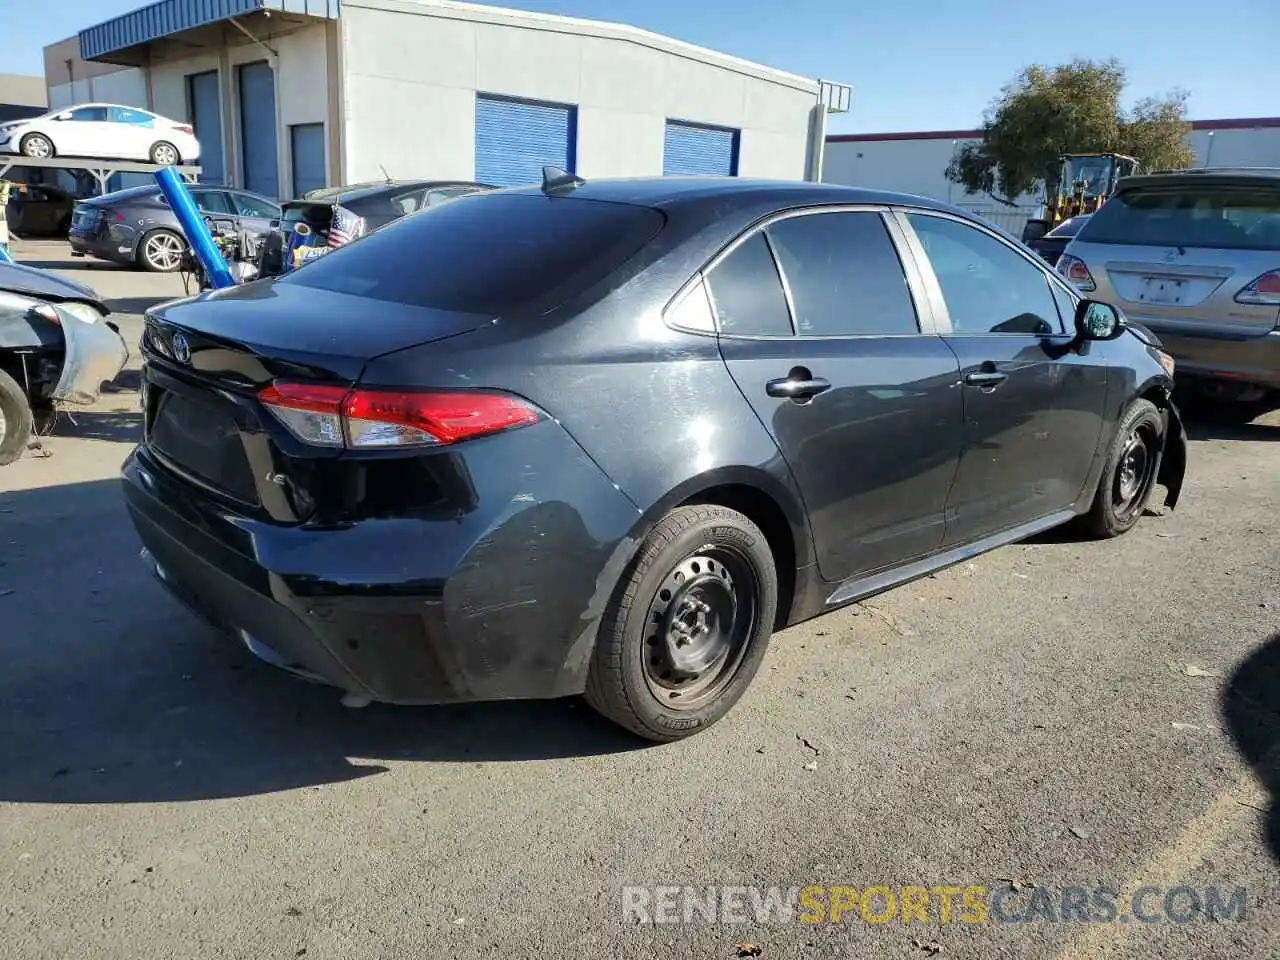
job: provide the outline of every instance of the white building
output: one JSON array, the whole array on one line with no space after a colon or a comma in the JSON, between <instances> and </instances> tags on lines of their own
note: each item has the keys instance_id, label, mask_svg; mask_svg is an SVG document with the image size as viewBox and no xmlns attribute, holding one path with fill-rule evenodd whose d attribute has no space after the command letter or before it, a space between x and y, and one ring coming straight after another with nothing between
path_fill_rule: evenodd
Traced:
<instances>
[{"instance_id":1,"label":"white building","mask_svg":"<svg viewBox=\"0 0 1280 960\"><path fill-rule=\"evenodd\" d=\"M1004 207L986 196L970 194L946 179L945 172L956 150L964 143L981 140L981 130L950 130L924 132L838 135L827 136L823 177L824 181L928 196L974 210L1017 234L1037 207L1037 198L1029 194L1019 198L1017 208ZM1201 166L1267 166L1280 168L1280 117L1194 121L1188 141Z\"/></svg>"},{"instance_id":2,"label":"white building","mask_svg":"<svg viewBox=\"0 0 1280 960\"><path fill-rule=\"evenodd\" d=\"M536 180L544 163L561 166L589 178L689 172L800 179L804 175L817 105L818 82L627 26L436 0L163 0L84 30L44 51L50 105L102 100L142 107L193 124L202 145L203 178L286 198L316 187L383 177L461 179L506 184Z\"/></svg>"}]
</instances>

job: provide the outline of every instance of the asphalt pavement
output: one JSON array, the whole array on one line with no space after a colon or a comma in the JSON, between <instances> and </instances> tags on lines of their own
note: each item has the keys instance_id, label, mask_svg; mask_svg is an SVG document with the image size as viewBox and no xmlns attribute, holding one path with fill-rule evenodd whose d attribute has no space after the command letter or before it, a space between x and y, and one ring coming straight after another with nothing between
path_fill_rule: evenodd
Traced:
<instances>
[{"instance_id":1,"label":"asphalt pavement","mask_svg":"<svg viewBox=\"0 0 1280 960\"><path fill-rule=\"evenodd\" d=\"M721 724L680 744L644 747L575 701L347 710L333 691L282 676L199 624L148 579L119 496L117 471L139 429L135 374L126 371L114 393L59 425L45 452L0 470L0 956L160 958L657 957L1280 957L1280 856L1280 413L1246 426L1194 419L1189 479L1178 510L1146 517L1130 535L1102 543L1057 530L776 635L754 688ZM177 279L72 262L52 243L17 245L20 259L54 266L100 290L135 345L142 308L183 292ZM1113 921L1063 907L1069 888L1100 904L1109 889L1120 906ZM772 888L809 888L791 918L768 908ZM908 886L925 888L926 912L907 911Z\"/></svg>"}]
</instances>

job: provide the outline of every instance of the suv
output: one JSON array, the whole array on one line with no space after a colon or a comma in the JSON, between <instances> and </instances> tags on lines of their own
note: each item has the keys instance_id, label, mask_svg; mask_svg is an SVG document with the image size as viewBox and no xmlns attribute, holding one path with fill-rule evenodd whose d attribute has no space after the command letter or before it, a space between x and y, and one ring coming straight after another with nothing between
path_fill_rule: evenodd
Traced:
<instances>
[{"instance_id":1,"label":"suv","mask_svg":"<svg viewBox=\"0 0 1280 960\"><path fill-rule=\"evenodd\" d=\"M1236 410L1251 417L1280 405L1280 169L1203 169L1157 173L1121 180L1114 197L1090 218L1056 264L1059 272L1090 297L1120 305L1128 316L1156 333L1177 361L1179 378L1189 380L1203 392L1235 404Z\"/></svg>"},{"instance_id":2,"label":"suv","mask_svg":"<svg viewBox=\"0 0 1280 960\"><path fill-rule=\"evenodd\" d=\"M81 201L76 205L69 232L72 256L86 255L123 264L135 264L149 271L172 272L179 268L188 245L178 219L156 185L144 185ZM280 206L265 197L242 190L207 184L192 184L189 188L196 205L204 215L218 226L260 237L270 229L272 221L281 216Z\"/></svg>"}]
</instances>

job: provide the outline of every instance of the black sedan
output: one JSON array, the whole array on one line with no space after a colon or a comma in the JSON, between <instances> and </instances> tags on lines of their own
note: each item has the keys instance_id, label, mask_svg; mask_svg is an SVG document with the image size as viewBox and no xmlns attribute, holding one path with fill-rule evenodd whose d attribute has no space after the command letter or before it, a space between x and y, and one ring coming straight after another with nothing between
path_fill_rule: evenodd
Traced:
<instances>
[{"instance_id":1,"label":"black sedan","mask_svg":"<svg viewBox=\"0 0 1280 960\"><path fill-rule=\"evenodd\" d=\"M1050 265L1055 265L1068 245L1090 218L1091 214L1083 214L1066 220L1040 238L1031 241L1027 244Z\"/></svg>"},{"instance_id":2,"label":"black sedan","mask_svg":"<svg viewBox=\"0 0 1280 960\"><path fill-rule=\"evenodd\" d=\"M93 257L122 264L133 264L150 271L171 272L179 269L187 246L185 235L173 211L157 185L143 185L80 201L76 206L70 226L69 237L72 255ZM197 206L207 219L229 232L243 231L255 237L263 236L280 215L280 206L265 197L242 190L207 184L193 184L189 189Z\"/></svg>"},{"instance_id":3,"label":"black sedan","mask_svg":"<svg viewBox=\"0 0 1280 960\"><path fill-rule=\"evenodd\" d=\"M689 178L586 183L561 175L538 187L480 193L398 221L289 275L154 308L145 322L144 438L123 467L127 504L154 572L176 595L266 660L366 699L398 703L584 695L598 710L646 739L678 740L720 719L750 684L773 631L1071 520L1092 536L1118 536L1136 525L1160 482L1172 507L1182 484L1186 437L1170 397L1172 361L1113 307L1081 299L1021 243L961 211L924 199L828 185Z\"/></svg>"},{"instance_id":4,"label":"black sedan","mask_svg":"<svg viewBox=\"0 0 1280 960\"><path fill-rule=\"evenodd\" d=\"M11 232L21 237L65 236L68 232L75 200L64 190L55 186L40 184L15 184L11 191L6 209L6 218Z\"/></svg>"}]
</instances>

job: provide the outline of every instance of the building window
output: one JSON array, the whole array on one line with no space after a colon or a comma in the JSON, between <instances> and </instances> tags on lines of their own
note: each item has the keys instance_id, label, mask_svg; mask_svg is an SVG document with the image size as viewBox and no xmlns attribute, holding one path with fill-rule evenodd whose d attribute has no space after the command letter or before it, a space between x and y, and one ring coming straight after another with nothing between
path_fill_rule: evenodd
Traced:
<instances>
[{"instance_id":1,"label":"building window","mask_svg":"<svg viewBox=\"0 0 1280 960\"><path fill-rule=\"evenodd\" d=\"M699 124L676 120L667 120L664 141L663 174L671 175L737 176L738 170L740 131L736 129Z\"/></svg>"},{"instance_id":2,"label":"building window","mask_svg":"<svg viewBox=\"0 0 1280 960\"><path fill-rule=\"evenodd\" d=\"M577 110L576 106L517 99L488 94L477 94L475 128L475 177L477 181L497 186L508 186L541 182L543 166L550 165L574 172L576 165Z\"/></svg>"}]
</instances>

